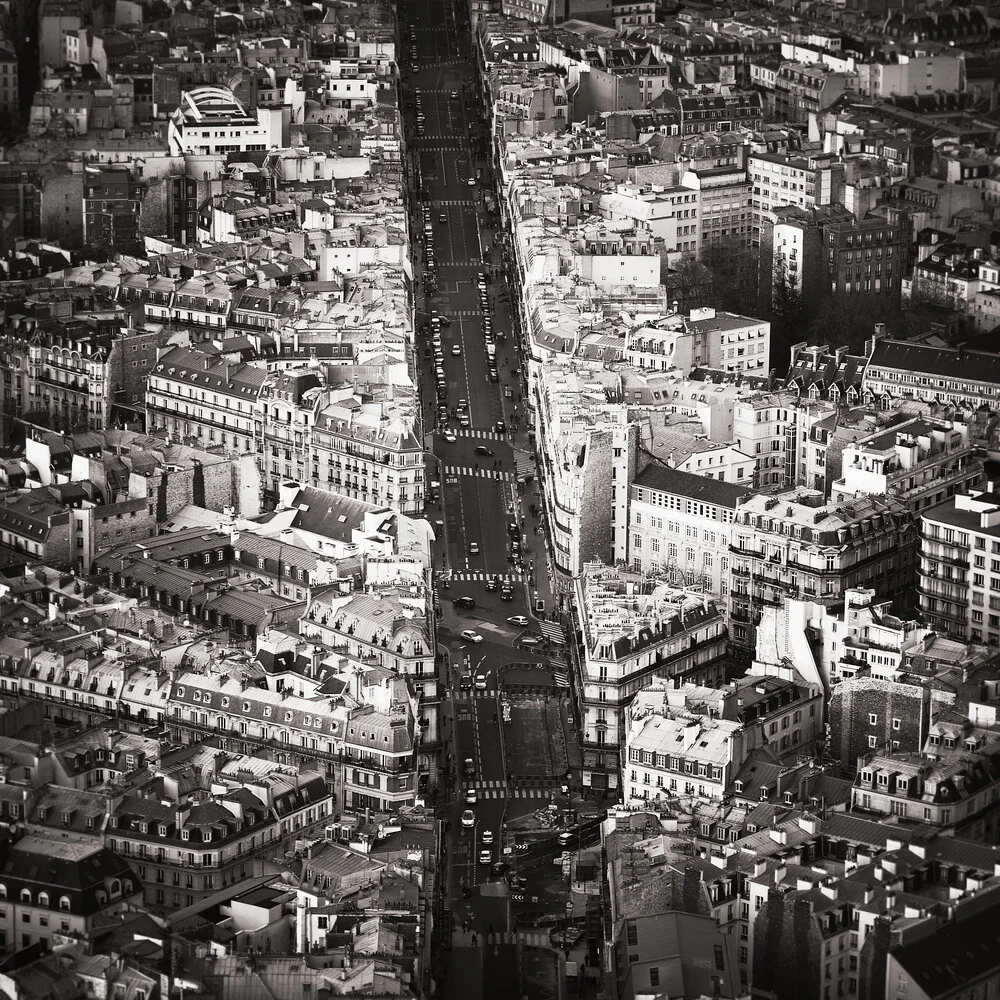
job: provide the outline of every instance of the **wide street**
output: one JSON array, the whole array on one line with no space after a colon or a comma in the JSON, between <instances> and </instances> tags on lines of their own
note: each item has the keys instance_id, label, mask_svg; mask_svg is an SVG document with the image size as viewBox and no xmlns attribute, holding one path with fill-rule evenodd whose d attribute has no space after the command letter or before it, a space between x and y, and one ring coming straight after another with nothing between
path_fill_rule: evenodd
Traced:
<instances>
[{"instance_id":1,"label":"wide street","mask_svg":"<svg viewBox=\"0 0 1000 1000\"><path fill-rule=\"evenodd\" d=\"M509 818L546 806L553 791L541 782L509 783L503 751L504 726L498 695L502 667L542 660L529 644L542 636L542 625L531 616L537 602L550 603L543 543L532 508L538 503L510 310L499 278L488 278L493 231L486 207L489 180L486 115L471 60L467 6L432 0L414 0L400 7L402 98L411 181L418 333L416 345L424 408L430 501L428 512L438 534L436 568L442 612L438 630L439 649L447 650L447 734L449 759L442 815L449 824L447 892L454 930L442 969L444 994L457 998L520 996L514 914L520 908L544 905L542 885L513 893L493 868L504 856L504 826ZM547 941L546 935L521 931L521 942ZM507 623L515 615L527 618L527 627Z\"/></svg>"}]
</instances>

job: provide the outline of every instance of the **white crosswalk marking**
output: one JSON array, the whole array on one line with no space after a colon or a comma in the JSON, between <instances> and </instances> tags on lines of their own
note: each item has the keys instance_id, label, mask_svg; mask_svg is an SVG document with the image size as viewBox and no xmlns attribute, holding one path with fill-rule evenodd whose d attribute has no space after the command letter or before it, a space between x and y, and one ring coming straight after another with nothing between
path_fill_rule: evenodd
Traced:
<instances>
[{"instance_id":1,"label":"white crosswalk marking","mask_svg":"<svg viewBox=\"0 0 1000 1000\"><path fill-rule=\"evenodd\" d=\"M457 475L470 476L491 479L502 481L510 481L514 478L510 473L489 468L483 468L477 469L467 466L444 466L442 471L446 475Z\"/></svg>"},{"instance_id":2,"label":"white crosswalk marking","mask_svg":"<svg viewBox=\"0 0 1000 1000\"><path fill-rule=\"evenodd\" d=\"M500 781L480 782L482 781L462 785L463 796L468 789L475 789L479 799L488 800L496 800L509 798L521 800L540 799L551 799L551 790L546 788L533 786L527 787L515 787L512 795L508 796L507 790ZM455 698L456 703L460 703L462 699Z\"/></svg>"},{"instance_id":3,"label":"white crosswalk marking","mask_svg":"<svg viewBox=\"0 0 1000 1000\"><path fill-rule=\"evenodd\" d=\"M569 686L569 676L564 672L558 671L554 671L553 674L554 681L557 687L564 688Z\"/></svg>"},{"instance_id":4,"label":"white crosswalk marking","mask_svg":"<svg viewBox=\"0 0 1000 1000\"><path fill-rule=\"evenodd\" d=\"M432 202L432 208L445 207L466 207L474 205L474 201L470 199L464 200L442 200Z\"/></svg>"},{"instance_id":5,"label":"white crosswalk marking","mask_svg":"<svg viewBox=\"0 0 1000 1000\"><path fill-rule=\"evenodd\" d=\"M480 570L458 570L448 573L449 582L483 582L498 575ZM506 583L515 584L523 581L524 575L520 573L507 573L499 575L500 584Z\"/></svg>"},{"instance_id":6,"label":"white crosswalk marking","mask_svg":"<svg viewBox=\"0 0 1000 1000\"><path fill-rule=\"evenodd\" d=\"M565 641L565 636L562 627L556 623L544 621L540 621L538 626L541 632L551 641L562 645Z\"/></svg>"}]
</instances>

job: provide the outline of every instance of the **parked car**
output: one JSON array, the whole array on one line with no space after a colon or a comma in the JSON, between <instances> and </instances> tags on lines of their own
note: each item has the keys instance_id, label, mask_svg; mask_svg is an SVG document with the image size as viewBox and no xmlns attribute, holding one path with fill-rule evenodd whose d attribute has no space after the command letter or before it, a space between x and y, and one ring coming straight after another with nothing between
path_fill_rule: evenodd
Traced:
<instances>
[{"instance_id":1,"label":"parked car","mask_svg":"<svg viewBox=\"0 0 1000 1000\"><path fill-rule=\"evenodd\" d=\"M527 627L530 623L528 617L521 615L517 615L506 618L508 624L520 627Z\"/></svg>"}]
</instances>

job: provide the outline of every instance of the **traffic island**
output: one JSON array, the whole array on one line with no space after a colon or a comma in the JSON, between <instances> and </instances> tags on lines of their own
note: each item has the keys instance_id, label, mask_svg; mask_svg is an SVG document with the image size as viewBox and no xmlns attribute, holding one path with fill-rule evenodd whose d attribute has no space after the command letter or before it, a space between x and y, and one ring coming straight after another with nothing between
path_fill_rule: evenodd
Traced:
<instances>
[{"instance_id":1,"label":"traffic island","mask_svg":"<svg viewBox=\"0 0 1000 1000\"><path fill-rule=\"evenodd\" d=\"M568 767L565 738L563 734L558 703L542 697L509 698L510 710L510 723L505 734L506 770L514 781L524 778L560 778L566 774Z\"/></svg>"}]
</instances>

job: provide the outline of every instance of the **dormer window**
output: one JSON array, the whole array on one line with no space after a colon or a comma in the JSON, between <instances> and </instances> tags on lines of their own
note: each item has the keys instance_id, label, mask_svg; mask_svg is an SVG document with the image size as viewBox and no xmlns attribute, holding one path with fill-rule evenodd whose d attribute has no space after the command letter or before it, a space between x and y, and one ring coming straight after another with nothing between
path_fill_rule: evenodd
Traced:
<instances>
[{"instance_id":1,"label":"dormer window","mask_svg":"<svg viewBox=\"0 0 1000 1000\"><path fill-rule=\"evenodd\" d=\"M158 828L158 832L160 837L167 837L167 825L161 823Z\"/></svg>"},{"instance_id":2,"label":"dormer window","mask_svg":"<svg viewBox=\"0 0 1000 1000\"><path fill-rule=\"evenodd\" d=\"M143 834L148 834L148 823L144 821L139 823L139 831Z\"/></svg>"},{"instance_id":3,"label":"dormer window","mask_svg":"<svg viewBox=\"0 0 1000 1000\"><path fill-rule=\"evenodd\" d=\"M181 698L185 697L185 687L178 687L177 692L177 698Z\"/></svg>"},{"instance_id":4,"label":"dormer window","mask_svg":"<svg viewBox=\"0 0 1000 1000\"><path fill-rule=\"evenodd\" d=\"M293 722L293 712L289 710L285 714L285 718L284 716L286 722Z\"/></svg>"},{"instance_id":5,"label":"dormer window","mask_svg":"<svg viewBox=\"0 0 1000 1000\"><path fill-rule=\"evenodd\" d=\"M248 701L243 701L243 711L248 713L251 709L251 703Z\"/></svg>"},{"instance_id":6,"label":"dormer window","mask_svg":"<svg viewBox=\"0 0 1000 1000\"><path fill-rule=\"evenodd\" d=\"M740 780L736 780L734 783L734 789L736 793L742 793L744 789L744 783Z\"/></svg>"},{"instance_id":7,"label":"dormer window","mask_svg":"<svg viewBox=\"0 0 1000 1000\"><path fill-rule=\"evenodd\" d=\"M197 690L193 692L193 700L196 702L201 702L201 692Z\"/></svg>"},{"instance_id":8,"label":"dormer window","mask_svg":"<svg viewBox=\"0 0 1000 1000\"><path fill-rule=\"evenodd\" d=\"M879 772L878 777L878 784L882 786L888 786L889 782L889 774L886 772Z\"/></svg>"},{"instance_id":9,"label":"dormer window","mask_svg":"<svg viewBox=\"0 0 1000 1000\"><path fill-rule=\"evenodd\" d=\"M266 706L264 709L263 714L265 718L270 718L272 714L272 710L270 706Z\"/></svg>"},{"instance_id":10,"label":"dormer window","mask_svg":"<svg viewBox=\"0 0 1000 1000\"><path fill-rule=\"evenodd\" d=\"M872 772L867 770L861 772L861 777L862 781L866 783L871 783L872 779Z\"/></svg>"},{"instance_id":11,"label":"dormer window","mask_svg":"<svg viewBox=\"0 0 1000 1000\"><path fill-rule=\"evenodd\" d=\"M203 838L203 842L207 843L212 841L212 831L208 830L204 832Z\"/></svg>"},{"instance_id":12,"label":"dormer window","mask_svg":"<svg viewBox=\"0 0 1000 1000\"><path fill-rule=\"evenodd\" d=\"M207 705L211 705L211 694L206 692L202 697L203 704Z\"/></svg>"},{"instance_id":13,"label":"dormer window","mask_svg":"<svg viewBox=\"0 0 1000 1000\"><path fill-rule=\"evenodd\" d=\"M230 699L227 697L223 697L221 701L221 708L228 708L230 704Z\"/></svg>"},{"instance_id":14,"label":"dormer window","mask_svg":"<svg viewBox=\"0 0 1000 1000\"><path fill-rule=\"evenodd\" d=\"M189 841L190 837L190 831L186 829L181 829L181 839L184 841Z\"/></svg>"},{"instance_id":15,"label":"dormer window","mask_svg":"<svg viewBox=\"0 0 1000 1000\"><path fill-rule=\"evenodd\" d=\"M763 801L767 800L769 796L769 788L766 786L760 786L760 800Z\"/></svg>"}]
</instances>

